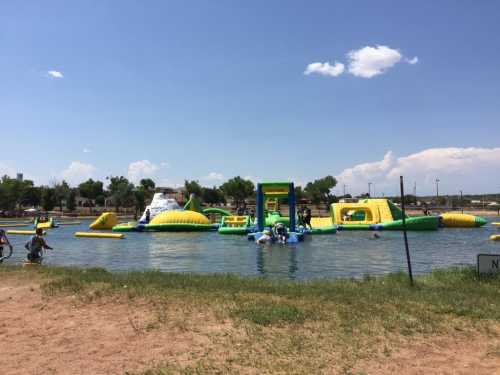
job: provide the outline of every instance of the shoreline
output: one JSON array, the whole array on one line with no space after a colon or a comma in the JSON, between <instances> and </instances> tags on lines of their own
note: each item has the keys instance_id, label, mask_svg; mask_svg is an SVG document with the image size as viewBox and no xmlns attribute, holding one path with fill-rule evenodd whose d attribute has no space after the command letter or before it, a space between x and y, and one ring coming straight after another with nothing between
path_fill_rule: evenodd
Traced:
<instances>
[{"instance_id":1,"label":"shoreline","mask_svg":"<svg viewBox=\"0 0 500 375\"><path fill-rule=\"evenodd\" d=\"M44 266L36 268L2 265L0 269L2 288L1 332L7 353L3 369L5 374L30 373L50 368L53 374L77 373L144 374L188 373L353 373L358 374L472 372L479 374L492 374L500 365L500 277L478 280L473 267L442 269L416 278L416 288L410 288L406 274L401 273L359 280L347 279L303 281L275 280L226 274L184 274L153 271L112 273L98 268L82 269ZM22 359L43 344L44 356L35 355L29 362Z\"/></svg>"}]
</instances>

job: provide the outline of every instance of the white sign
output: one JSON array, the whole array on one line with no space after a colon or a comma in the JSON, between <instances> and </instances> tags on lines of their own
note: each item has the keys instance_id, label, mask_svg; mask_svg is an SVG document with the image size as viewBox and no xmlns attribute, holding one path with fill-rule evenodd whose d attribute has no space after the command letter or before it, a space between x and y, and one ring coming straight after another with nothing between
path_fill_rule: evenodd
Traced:
<instances>
[{"instance_id":1,"label":"white sign","mask_svg":"<svg viewBox=\"0 0 500 375\"><path fill-rule=\"evenodd\" d=\"M477 261L478 273L483 274L493 274L500 273L500 254L478 254Z\"/></svg>"}]
</instances>

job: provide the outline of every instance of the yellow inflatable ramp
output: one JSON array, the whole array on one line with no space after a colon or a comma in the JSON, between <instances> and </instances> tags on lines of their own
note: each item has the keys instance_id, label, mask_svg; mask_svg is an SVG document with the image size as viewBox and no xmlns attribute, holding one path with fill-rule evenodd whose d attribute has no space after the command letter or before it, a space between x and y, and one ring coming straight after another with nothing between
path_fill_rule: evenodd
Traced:
<instances>
[{"instance_id":1,"label":"yellow inflatable ramp","mask_svg":"<svg viewBox=\"0 0 500 375\"><path fill-rule=\"evenodd\" d=\"M77 237L92 238L102 238L117 239L121 239L125 238L124 234L122 233L103 233L83 232L76 232L73 234Z\"/></svg>"},{"instance_id":2,"label":"yellow inflatable ramp","mask_svg":"<svg viewBox=\"0 0 500 375\"><path fill-rule=\"evenodd\" d=\"M29 225L30 224L15 223L17 224L0 224L0 228L15 227L25 227Z\"/></svg>"},{"instance_id":3,"label":"yellow inflatable ramp","mask_svg":"<svg viewBox=\"0 0 500 375\"><path fill-rule=\"evenodd\" d=\"M312 217L311 220L311 225L313 228L317 228L330 227L333 225L331 217Z\"/></svg>"},{"instance_id":4,"label":"yellow inflatable ramp","mask_svg":"<svg viewBox=\"0 0 500 375\"><path fill-rule=\"evenodd\" d=\"M500 226L500 222L492 222L491 225L496 226Z\"/></svg>"},{"instance_id":5,"label":"yellow inflatable ramp","mask_svg":"<svg viewBox=\"0 0 500 375\"><path fill-rule=\"evenodd\" d=\"M89 228L93 230L107 230L111 229L116 225L118 224L118 219L116 214L112 212L106 212L102 214L94 221L94 222L90 224Z\"/></svg>"}]
</instances>

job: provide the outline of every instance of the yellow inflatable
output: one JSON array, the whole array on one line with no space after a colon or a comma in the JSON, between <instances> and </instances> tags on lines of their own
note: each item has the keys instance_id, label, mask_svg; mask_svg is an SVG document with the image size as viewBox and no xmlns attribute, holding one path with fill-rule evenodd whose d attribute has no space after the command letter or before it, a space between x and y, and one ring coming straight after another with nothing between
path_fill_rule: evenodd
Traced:
<instances>
[{"instance_id":1,"label":"yellow inflatable","mask_svg":"<svg viewBox=\"0 0 500 375\"><path fill-rule=\"evenodd\" d=\"M492 235L491 237L490 235L490 240L496 241L500 241L500 235Z\"/></svg>"},{"instance_id":2,"label":"yellow inflatable","mask_svg":"<svg viewBox=\"0 0 500 375\"><path fill-rule=\"evenodd\" d=\"M169 224L173 225L178 224L185 224L206 225L210 225L210 222L208 218L202 214L198 212L187 210L182 211L180 210L173 210L169 211L165 211L159 214L152 219L150 223L152 225L160 225Z\"/></svg>"},{"instance_id":3,"label":"yellow inflatable","mask_svg":"<svg viewBox=\"0 0 500 375\"><path fill-rule=\"evenodd\" d=\"M114 226L118 224L118 219L116 214L112 212L106 212L100 215L94 222L90 224L89 228L93 230L109 230L113 228Z\"/></svg>"},{"instance_id":4,"label":"yellow inflatable","mask_svg":"<svg viewBox=\"0 0 500 375\"><path fill-rule=\"evenodd\" d=\"M124 234L120 233L103 233L83 232L75 232L74 236L78 237L97 238L123 239L125 237Z\"/></svg>"},{"instance_id":5,"label":"yellow inflatable","mask_svg":"<svg viewBox=\"0 0 500 375\"><path fill-rule=\"evenodd\" d=\"M475 227L479 227L486 224L486 220L478 216L468 214L456 213L443 213L441 216L444 227L466 228Z\"/></svg>"}]
</instances>

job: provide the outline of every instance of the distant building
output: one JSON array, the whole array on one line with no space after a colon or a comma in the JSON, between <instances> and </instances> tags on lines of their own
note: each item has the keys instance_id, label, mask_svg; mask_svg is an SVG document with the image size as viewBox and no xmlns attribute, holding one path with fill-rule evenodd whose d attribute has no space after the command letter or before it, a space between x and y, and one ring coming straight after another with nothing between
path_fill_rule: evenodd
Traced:
<instances>
[{"instance_id":1,"label":"distant building","mask_svg":"<svg viewBox=\"0 0 500 375\"><path fill-rule=\"evenodd\" d=\"M17 173L16 180L22 182L23 180L23 173Z\"/></svg>"}]
</instances>

